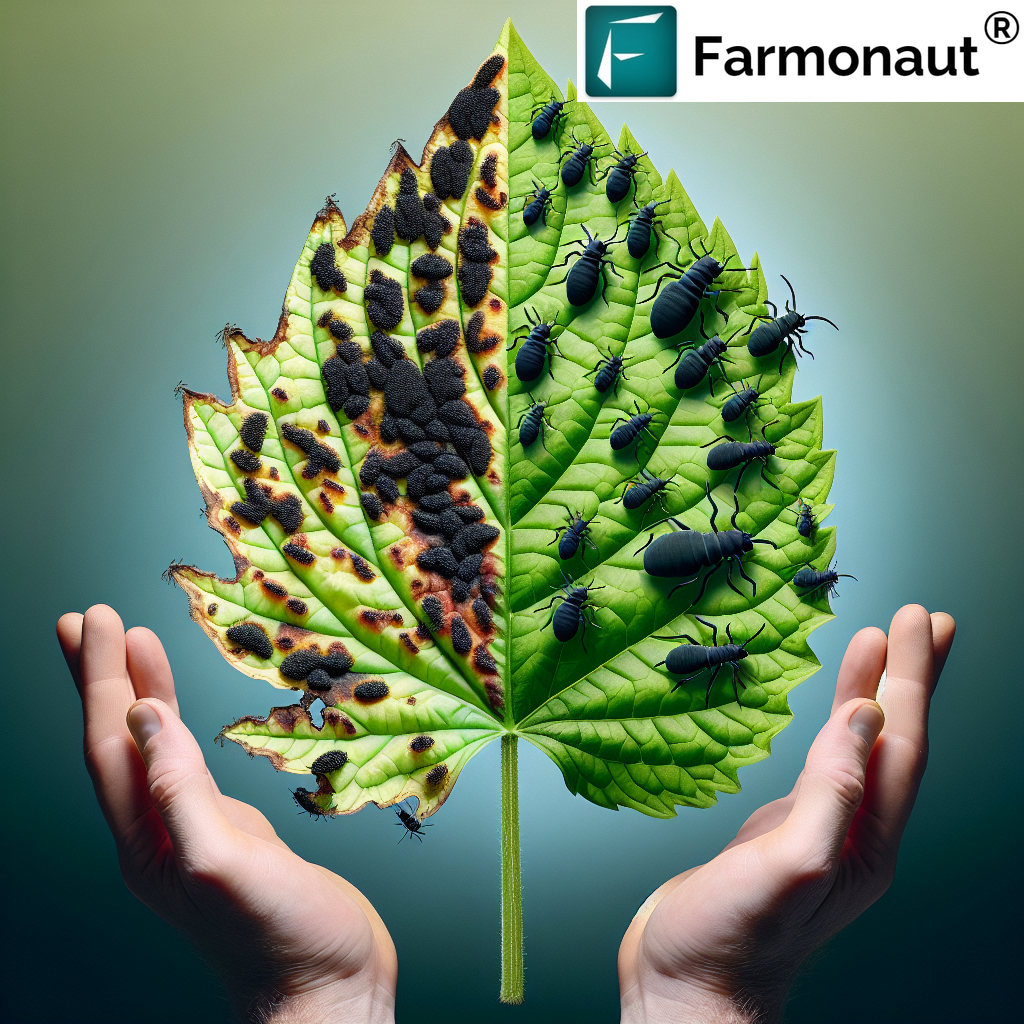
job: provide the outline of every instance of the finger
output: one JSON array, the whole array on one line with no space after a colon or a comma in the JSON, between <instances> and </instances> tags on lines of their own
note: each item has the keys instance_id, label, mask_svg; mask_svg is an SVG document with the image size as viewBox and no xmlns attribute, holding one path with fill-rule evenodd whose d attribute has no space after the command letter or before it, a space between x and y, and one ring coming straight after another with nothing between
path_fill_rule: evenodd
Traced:
<instances>
[{"instance_id":1,"label":"finger","mask_svg":"<svg viewBox=\"0 0 1024 1024\"><path fill-rule=\"evenodd\" d=\"M164 648L155 633L144 627L133 627L126 635L126 647L128 672L137 698L152 697L160 699L180 715L175 693L173 677Z\"/></svg>"},{"instance_id":2,"label":"finger","mask_svg":"<svg viewBox=\"0 0 1024 1024\"><path fill-rule=\"evenodd\" d=\"M842 705L857 697L875 699L880 678L886 663L887 638L884 632L876 627L869 627L859 631L851 640L847 648L838 674L835 697L830 714L834 714Z\"/></svg>"},{"instance_id":3,"label":"finger","mask_svg":"<svg viewBox=\"0 0 1024 1024\"><path fill-rule=\"evenodd\" d=\"M921 605L907 605L897 611L890 626L886 666L886 686L880 701L886 713L886 737L901 737L919 748L925 748L927 740L927 715L935 682L933 642L930 615Z\"/></svg>"},{"instance_id":4,"label":"finger","mask_svg":"<svg viewBox=\"0 0 1024 1024\"><path fill-rule=\"evenodd\" d=\"M81 680L79 670L79 664L84 616L77 612L71 612L63 615L58 621L56 629L59 644L75 685L81 696Z\"/></svg>"},{"instance_id":5,"label":"finger","mask_svg":"<svg viewBox=\"0 0 1024 1024\"><path fill-rule=\"evenodd\" d=\"M104 605L95 605L83 615L78 665L84 721L84 746L86 763L93 781L98 800L116 841L122 843L128 831L145 813L149 806L143 765L125 724L124 715L134 699L134 693L127 675L124 626L114 610ZM67 622L65 638L73 641L73 622Z\"/></svg>"},{"instance_id":6,"label":"finger","mask_svg":"<svg viewBox=\"0 0 1024 1024\"><path fill-rule=\"evenodd\" d=\"M127 724L145 763L150 797L163 822L178 857L185 866L197 871L212 870L223 861L223 854L237 834L223 813L219 797L199 747L191 733L169 706L156 698L147 698L134 704L127 715Z\"/></svg>"},{"instance_id":7,"label":"finger","mask_svg":"<svg viewBox=\"0 0 1024 1024\"><path fill-rule=\"evenodd\" d=\"M781 857L781 884L786 884L795 875L802 880L813 881L830 878L836 869L851 822L863 798L866 770L870 753L883 725L884 719L880 706L869 699L857 698L842 706L820 731L809 751L798 791L790 814L774 834L773 851Z\"/></svg>"},{"instance_id":8,"label":"finger","mask_svg":"<svg viewBox=\"0 0 1024 1024\"><path fill-rule=\"evenodd\" d=\"M135 698L127 673L125 635L122 621L113 609L104 605L94 605L84 615L79 667L82 683L82 695L85 724L85 743L87 753L98 744L115 736L127 737L124 721L125 714Z\"/></svg>"},{"instance_id":9,"label":"finger","mask_svg":"<svg viewBox=\"0 0 1024 1024\"><path fill-rule=\"evenodd\" d=\"M939 612L930 614L933 642L933 662L934 684L936 685L946 663L955 635L956 628L954 619L947 613Z\"/></svg>"},{"instance_id":10,"label":"finger","mask_svg":"<svg viewBox=\"0 0 1024 1024\"><path fill-rule=\"evenodd\" d=\"M941 668L945 664L955 633L955 622L943 612L931 617L921 606L906 606L898 611L890 628L886 686L882 700L886 715L885 727L870 761L863 812L855 822L850 837L865 851L875 851L879 862L894 867L900 839L913 806L927 761L928 747L927 724L931 697Z\"/></svg>"}]
</instances>

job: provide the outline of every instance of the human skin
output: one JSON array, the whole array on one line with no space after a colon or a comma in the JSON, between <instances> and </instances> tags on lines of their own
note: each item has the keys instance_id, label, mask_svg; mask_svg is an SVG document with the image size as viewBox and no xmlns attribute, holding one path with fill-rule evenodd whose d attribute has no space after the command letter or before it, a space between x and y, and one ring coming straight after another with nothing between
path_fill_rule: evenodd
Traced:
<instances>
[{"instance_id":1,"label":"human skin","mask_svg":"<svg viewBox=\"0 0 1024 1024\"><path fill-rule=\"evenodd\" d=\"M265 816L251 806L221 794L207 768L197 742L179 718L170 666L157 636L140 626L126 632L112 608L98 604L84 614L66 613L57 624L58 638L83 702L85 759L103 812L116 843L122 875L129 889L150 908L182 931L221 975L240 1021L313 1024L320 1022L393 1022L398 960L388 930L368 900L346 880L295 855L278 837Z\"/></svg>"},{"instance_id":2,"label":"human skin","mask_svg":"<svg viewBox=\"0 0 1024 1024\"><path fill-rule=\"evenodd\" d=\"M618 957L623 1021L627 1024L766 1024L780 1019L789 985L808 954L878 899L892 881L900 839L914 802L927 757L927 714L931 696L953 640L955 626L950 616L909 605L896 613L888 638L880 629L864 629L852 639L840 670L831 718L818 735L791 794L756 811L721 855L666 882L641 907L623 939ZM291 852L259 810L220 793L191 734L180 720L170 667L157 636L141 626L126 632L114 609L98 604L84 613L66 613L57 624L58 638L83 703L85 758L101 806L116 843L123 877L132 893L189 937L223 978L238 1019L251 1022L377 1024L393 1020L398 957L386 928L368 900L347 881ZM882 669L888 670L885 694L874 701Z\"/></svg>"},{"instance_id":3,"label":"human skin","mask_svg":"<svg viewBox=\"0 0 1024 1024\"><path fill-rule=\"evenodd\" d=\"M894 876L900 841L915 800L927 760L927 723L930 700L954 638L955 625L951 616L911 604L896 612L888 636L877 628L863 629L851 641L840 669L831 716L811 746L803 770L790 794L755 811L722 853L709 862L679 874L655 891L638 911L621 944L618 960L623 1024L770 1024L781 1019L787 992L802 963L821 944L851 922L886 891ZM874 700L883 669L887 673L884 693Z\"/></svg>"}]
</instances>

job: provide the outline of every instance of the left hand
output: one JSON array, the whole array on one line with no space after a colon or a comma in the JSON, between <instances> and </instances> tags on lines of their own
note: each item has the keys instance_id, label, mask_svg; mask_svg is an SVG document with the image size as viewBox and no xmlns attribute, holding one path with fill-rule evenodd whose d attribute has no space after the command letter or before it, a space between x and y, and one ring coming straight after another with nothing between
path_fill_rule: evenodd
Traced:
<instances>
[{"instance_id":1,"label":"left hand","mask_svg":"<svg viewBox=\"0 0 1024 1024\"><path fill-rule=\"evenodd\" d=\"M179 717L170 667L157 635L139 626L126 632L112 608L98 604L84 614L68 613L57 623L58 638L83 703L85 759L103 812L115 840L125 883L138 898L188 936L223 977L237 1016L244 1022L393 1022L397 966L396 951L384 924L366 897L343 878L294 854L278 837L269 822L257 809L221 794L207 768L197 742Z\"/></svg>"}]
</instances>

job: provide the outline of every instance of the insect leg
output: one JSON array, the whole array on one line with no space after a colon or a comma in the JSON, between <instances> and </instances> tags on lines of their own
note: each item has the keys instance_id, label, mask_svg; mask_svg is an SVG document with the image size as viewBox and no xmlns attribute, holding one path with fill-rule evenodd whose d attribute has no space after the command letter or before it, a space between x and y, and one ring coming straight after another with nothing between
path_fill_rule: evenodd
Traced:
<instances>
[{"instance_id":1,"label":"insect leg","mask_svg":"<svg viewBox=\"0 0 1024 1024\"><path fill-rule=\"evenodd\" d=\"M710 490L710 485L708 481L706 481L706 494L712 509L712 514L710 518L711 522L712 530L715 534L719 532L715 521L718 514L718 508L712 497Z\"/></svg>"},{"instance_id":2,"label":"insect leg","mask_svg":"<svg viewBox=\"0 0 1024 1024\"><path fill-rule=\"evenodd\" d=\"M671 640L686 639L692 646L702 646L693 637L688 634L679 634L677 635L652 635L652 639L667 640L665 641Z\"/></svg>"},{"instance_id":3,"label":"insect leg","mask_svg":"<svg viewBox=\"0 0 1024 1024\"><path fill-rule=\"evenodd\" d=\"M741 591L735 586L731 578L732 568L732 558L728 560L726 573L727 577L727 585L740 596L745 598Z\"/></svg>"},{"instance_id":4,"label":"insect leg","mask_svg":"<svg viewBox=\"0 0 1024 1024\"><path fill-rule=\"evenodd\" d=\"M718 632L717 631L717 626L713 623L696 615L693 617L706 626L710 627L712 631L712 646L718 646L717 641Z\"/></svg>"},{"instance_id":5,"label":"insect leg","mask_svg":"<svg viewBox=\"0 0 1024 1024\"><path fill-rule=\"evenodd\" d=\"M756 583L744 572L742 560L739 555L734 556L741 576L751 584L752 590L751 598L752 597L756 596Z\"/></svg>"},{"instance_id":6,"label":"insect leg","mask_svg":"<svg viewBox=\"0 0 1024 1024\"><path fill-rule=\"evenodd\" d=\"M708 685L706 693L706 703L705 708L707 709L709 706L711 692L715 681L720 671L722 666L718 665L712 674L711 679Z\"/></svg>"},{"instance_id":7,"label":"insect leg","mask_svg":"<svg viewBox=\"0 0 1024 1024\"><path fill-rule=\"evenodd\" d=\"M752 458L743 464L734 486L734 495L738 493L738 488L745 472L753 460Z\"/></svg>"},{"instance_id":8,"label":"insect leg","mask_svg":"<svg viewBox=\"0 0 1024 1024\"><path fill-rule=\"evenodd\" d=\"M731 666L733 673L733 683L736 702L739 703L739 697L737 683L745 690L746 686L739 673L738 665L732 662Z\"/></svg>"}]
</instances>

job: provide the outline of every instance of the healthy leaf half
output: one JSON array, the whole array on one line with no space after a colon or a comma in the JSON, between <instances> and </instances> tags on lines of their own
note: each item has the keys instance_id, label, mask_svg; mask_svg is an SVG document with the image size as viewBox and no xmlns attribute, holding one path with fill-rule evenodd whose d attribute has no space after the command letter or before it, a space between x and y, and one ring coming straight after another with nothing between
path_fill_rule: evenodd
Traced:
<instances>
[{"instance_id":1,"label":"healthy leaf half","mask_svg":"<svg viewBox=\"0 0 1024 1024\"><path fill-rule=\"evenodd\" d=\"M826 594L793 585L801 566L825 569L836 547L832 529L798 530L798 501L824 519L835 454L822 449L821 400L792 401L796 358L749 355L750 332L769 317L767 284L756 255L746 267L719 221L708 232L673 172L664 182L646 155L639 155L627 200L609 201L606 176L622 155L643 152L625 127L616 146L570 84L561 120L540 140L530 130L536 109L562 95L508 23L493 53L438 122L418 164L399 146L367 209L348 230L333 199L318 213L289 285L276 334L266 342L225 327L232 402L184 389L185 425L210 524L224 536L237 566L233 581L174 564L169 573L189 594L192 615L237 669L303 695L299 703L230 724L221 734L285 771L318 776L318 790L296 792L305 809L328 816L415 797L419 820L438 810L467 761L493 738L503 736L503 778L514 779L516 736L525 737L556 761L570 790L600 805L670 818L679 804L704 807L739 789L738 768L769 756L771 740L791 719L786 694L818 668L807 637L830 616ZM647 575L642 546L681 525L700 533L737 528L765 543L742 555L743 579L706 567L692 583ZM649 317L667 262L687 270L704 251L727 266L691 323L671 339L655 338ZM708 692L709 672L683 685L662 664L681 633L705 647L727 630L748 652L736 681L728 665ZM693 388L676 388L673 368L681 347L720 333L728 343L725 359ZM774 455L743 472L708 470L708 447L725 435L773 441ZM587 235L614 241L587 304L569 303L565 275L579 266ZM520 381L515 360L536 321L547 321L557 342L536 378ZM636 207L658 202L651 245L638 261L622 239L637 213ZM725 423L721 413L743 381L755 383L760 396L747 418ZM633 511L622 500L642 469L670 483ZM578 141L596 148L580 184L568 188L559 173ZM654 416L636 442L614 451L610 435L626 419L648 410ZM585 603L576 633L563 643L552 632L552 612ZM590 521L573 557L562 560L558 541L575 517ZM613 388L597 391L594 370L614 356L626 360ZM528 226L522 216L542 185L552 193L544 214ZM308 711L318 698L324 706L319 726Z\"/></svg>"}]
</instances>

